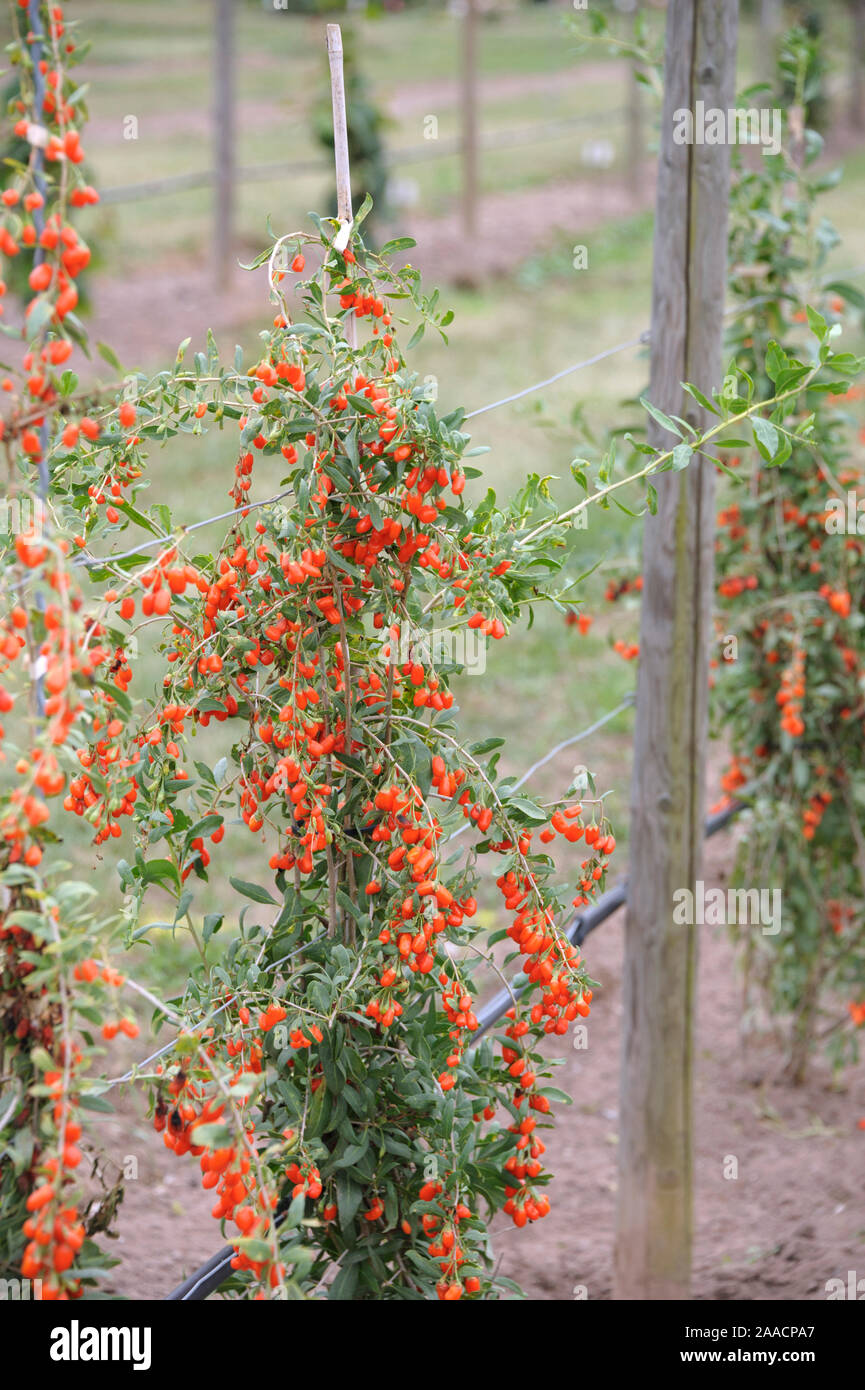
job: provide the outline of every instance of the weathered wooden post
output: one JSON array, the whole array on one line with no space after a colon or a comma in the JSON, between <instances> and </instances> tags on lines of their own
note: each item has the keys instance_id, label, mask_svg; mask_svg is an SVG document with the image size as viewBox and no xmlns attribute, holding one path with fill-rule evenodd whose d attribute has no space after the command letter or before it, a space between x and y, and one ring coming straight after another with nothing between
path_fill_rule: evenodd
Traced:
<instances>
[{"instance_id":1,"label":"weathered wooden post","mask_svg":"<svg viewBox=\"0 0 865 1390\"><path fill-rule=\"evenodd\" d=\"M215 193L213 210L214 224L213 245L214 267L220 285L225 286L231 278L233 265L235 160L235 131L233 56L233 18L234 0L215 0L214 29L213 112Z\"/></svg>"},{"instance_id":2,"label":"weathered wooden post","mask_svg":"<svg viewBox=\"0 0 865 1390\"><path fill-rule=\"evenodd\" d=\"M710 622L713 583L714 465L695 458L685 470L659 476L657 515L645 521L640 660L636 720L626 943L616 1251L617 1297L625 1299L686 1298L689 1288L693 1216L692 1070L697 941L695 927L673 922L673 892L696 884L701 860ZM700 429L704 414L680 384L688 380L707 394L719 383L726 262L726 237L730 157L729 144L701 143L701 122L694 120L693 143L676 143L676 112L733 108L738 0L670 0L667 15L664 100L655 221L650 400L667 414L678 414ZM677 441L651 421L650 441L666 448Z\"/></svg>"}]
</instances>

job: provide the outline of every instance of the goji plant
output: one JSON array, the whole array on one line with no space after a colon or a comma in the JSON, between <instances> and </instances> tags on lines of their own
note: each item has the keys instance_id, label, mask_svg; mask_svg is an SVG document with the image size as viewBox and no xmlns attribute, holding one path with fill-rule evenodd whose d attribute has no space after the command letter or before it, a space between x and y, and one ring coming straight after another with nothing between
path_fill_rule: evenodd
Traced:
<instances>
[{"instance_id":1,"label":"goji plant","mask_svg":"<svg viewBox=\"0 0 865 1390\"><path fill-rule=\"evenodd\" d=\"M719 632L737 639L723 647L714 699L717 719L734 756L723 783L728 795L744 795L751 808L739 855L738 881L772 883L783 891L784 929L775 937L747 928L740 931L749 985L758 984L772 1011L789 1019L790 1074L801 1081L812 1044L822 1036L836 1066L856 1056L856 1031L865 1021L865 842L862 831L865 779L861 756L864 715L862 543L855 498L863 476L856 455L861 389L848 379L862 366L851 353L834 359L837 380L813 382L800 402L807 429L795 441L773 416L765 421L748 456L755 464L740 486L731 487L718 518ZM791 379L790 355L810 328L827 343L865 308L861 291L825 271L826 258L840 239L819 211L819 193L837 182L837 173L814 169L823 142L785 116L786 146L779 156L764 156L758 170L741 167L734 187L730 289L741 304L731 336L740 390L761 393ZM780 74L785 89L795 91L794 112L805 113L814 44L802 31L792 31L781 53Z\"/></svg>"}]
</instances>

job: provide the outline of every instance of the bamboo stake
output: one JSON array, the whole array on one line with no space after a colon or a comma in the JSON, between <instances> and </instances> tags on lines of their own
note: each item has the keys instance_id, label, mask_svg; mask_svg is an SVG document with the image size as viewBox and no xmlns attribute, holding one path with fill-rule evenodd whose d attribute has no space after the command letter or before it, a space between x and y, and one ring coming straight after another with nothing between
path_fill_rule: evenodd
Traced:
<instances>
[{"instance_id":1,"label":"bamboo stake","mask_svg":"<svg viewBox=\"0 0 865 1390\"><path fill-rule=\"evenodd\" d=\"M353 218L348 143L346 104L343 63L343 48L341 30L339 24L327 24L327 47L331 79L338 217L343 229L350 228ZM346 322L346 340L351 348L357 347L357 326L355 316L351 312Z\"/></svg>"}]
</instances>

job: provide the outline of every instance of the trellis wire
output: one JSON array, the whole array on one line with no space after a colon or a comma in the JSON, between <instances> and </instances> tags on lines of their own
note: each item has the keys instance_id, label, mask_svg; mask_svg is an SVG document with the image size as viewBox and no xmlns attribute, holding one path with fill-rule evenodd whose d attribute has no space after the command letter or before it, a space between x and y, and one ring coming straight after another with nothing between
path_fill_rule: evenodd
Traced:
<instances>
[{"instance_id":1,"label":"trellis wire","mask_svg":"<svg viewBox=\"0 0 865 1390\"><path fill-rule=\"evenodd\" d=\"M566 376L604 360L626 349L645 344L650 341L650 330L646 330L639 335L613 347L603 350L589 358L564 368L552 376L523 389L513 394L467 413L465 420L474 418L479 415L516 401L558 381Z\"/></svg>"},{"instance_id":2,"label":"trellis wire","mask_svg":"<svg viewBox=\"0 0 865 1390\"><path fill-rule=\"evenodd\" d=\"M509 794L518 790L529 780L534 773L565 749L583 740L610 722L619 714L632 707L635 702L636 697L634 693L629 693L615 708L609 711L589 726L576 734L558 743L528 769L509 791Z\"/></svg>"}]
</instances>

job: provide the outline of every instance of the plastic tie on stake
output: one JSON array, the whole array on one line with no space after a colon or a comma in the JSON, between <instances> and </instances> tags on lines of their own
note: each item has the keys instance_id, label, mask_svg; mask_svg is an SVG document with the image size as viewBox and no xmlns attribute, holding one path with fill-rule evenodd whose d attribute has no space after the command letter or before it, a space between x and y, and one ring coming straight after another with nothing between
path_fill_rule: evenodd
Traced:
<instances>
[{"instance_id":1,"label":"plastic tie on stake","mask_svg":"<svg viewBox=\"0 0 865 1390\"><path fill-rule=\"evenodd\" d=\"M353 219L346 221L341 221L339 230L334 238L333 245L334 249L341 253L347 248L353 228Z\"/></svg>"}]
</instances>

